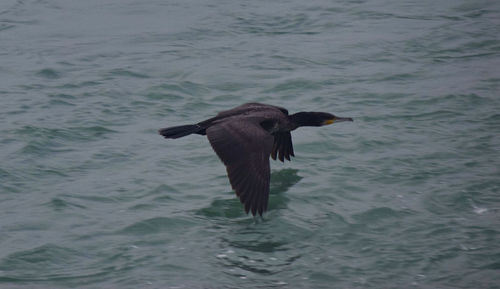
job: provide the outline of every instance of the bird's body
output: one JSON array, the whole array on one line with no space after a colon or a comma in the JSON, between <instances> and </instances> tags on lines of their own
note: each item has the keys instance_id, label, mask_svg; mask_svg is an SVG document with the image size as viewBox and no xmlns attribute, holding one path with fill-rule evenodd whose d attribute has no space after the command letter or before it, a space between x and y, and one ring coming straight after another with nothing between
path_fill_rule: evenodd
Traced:
<instances>
[{"instance_id":1,"label":"bird's body","mask_svg":"<svg viewBox=\"0 0 500 289\"><path fill-rule=\"evenodd\" d=\"M251 211L253 215L266 211L269 193L270 173L269 157L283 161L285 159L290 160L290 156L294 156L292 141L290 132L301 126L319 126L329 124L338 121L353 120L349 118L340 118L328 113L316 112L300 112L289 116L287 109L281 107L257 103L248 103L219 113L214 117L196 124L170 127L159 130L160 134L166 138L177 138L192 134L206 135L212 147L226 167L230 183L243 204L247 213Z\"/></svg>"}]
</instances>

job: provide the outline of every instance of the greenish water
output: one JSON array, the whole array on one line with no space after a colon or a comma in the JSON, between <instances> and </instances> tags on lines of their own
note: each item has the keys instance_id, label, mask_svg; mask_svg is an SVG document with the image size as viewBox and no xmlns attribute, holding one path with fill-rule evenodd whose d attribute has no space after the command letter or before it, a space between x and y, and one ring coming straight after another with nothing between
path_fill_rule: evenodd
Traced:
<instances>
[{"instance_id":1,"label":"greenish water","mask_svg":"<svg viewBox=\"0 0 500 289\"><path fill-rule=\"evenodd\" d=\"M7 0L0 3L0 288L500 288L500 163L498 153L500 146L500 4L496 1L216 1L119 1ZM221 111L252 100L284 106L291 112L317 110L353 117L356 121L319 128L302 128L293 133L296 157L290 163L273 162L269 212L262 218L247 217L231 189L222 165L204 137L196 136L166 141L155 133L161 127L200 121Z\"/></svg>"}]
</instances>

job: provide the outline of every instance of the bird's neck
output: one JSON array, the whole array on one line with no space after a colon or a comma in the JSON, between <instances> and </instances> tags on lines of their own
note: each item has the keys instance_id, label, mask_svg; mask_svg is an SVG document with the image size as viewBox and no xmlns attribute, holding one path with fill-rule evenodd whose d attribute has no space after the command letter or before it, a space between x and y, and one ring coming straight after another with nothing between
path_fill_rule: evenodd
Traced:
<instances>
[{"instance_id":1,"label":"bird's neck","mask_svg":"<svg viewBox=\"0 0 500 289\"><path fill-rule=\"evenodd\" d=\"M306 126L318 126L317 121L314 117L313 113L309 112L299 112L289 116L289 118L293 123L295 125L294 129L299 127Z\"/></svg>"}]
</instances>

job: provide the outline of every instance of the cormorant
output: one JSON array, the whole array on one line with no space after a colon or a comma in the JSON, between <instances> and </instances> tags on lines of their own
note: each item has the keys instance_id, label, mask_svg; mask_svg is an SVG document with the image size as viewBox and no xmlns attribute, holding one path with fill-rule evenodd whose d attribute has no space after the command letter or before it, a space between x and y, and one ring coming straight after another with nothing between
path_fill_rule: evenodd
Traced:
<instances>
[{"instance_id":1,"label":"cormorant","mask_svg":"<svg viewBox=\"0 0 500 289\"><path fill-rule=\"evenodd\" d=\"M245 207L245 213L251 211L254 216L258 213L260 215L267 210L270 180L270 167L269 156L276 160L276 157L284 163L284 159L290 160L290 156L294 156L291 135L291 131L303 126L321 126L343 121L353 121L353 118L339 117L332 114L323 112L300 112L290 115L286 109L281 107L258 103L247 103L231 109L220 112L214 117L200 122L196 124L177 126L160 129L159 134L166 138L174 139L193 134L206 135L213 149L225 165L231 185Z\"/></svg>"}]
</instances>

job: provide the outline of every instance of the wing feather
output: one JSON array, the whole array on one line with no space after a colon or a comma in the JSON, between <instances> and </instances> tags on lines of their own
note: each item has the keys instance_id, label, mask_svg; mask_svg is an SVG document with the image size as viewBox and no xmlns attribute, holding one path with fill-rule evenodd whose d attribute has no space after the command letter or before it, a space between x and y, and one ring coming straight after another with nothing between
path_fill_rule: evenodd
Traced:
<instances>
[{"instance_id":1,"label":"wing feather","mask_svg":"<svg viewBox=\"0 0 500 289\"><path fill-rule=\"evenodd\" d=\"M294 156L293 146L292 142L291 133L289 132L279 132L274 134L274 142L271 154L271 157L275 160L276 160L277 156L280 161L284 162L284 158L290 161L290 156Z\"/></svg>"},{"instance_id":2,"label":"wing feather","mask_svg":"<svg viewBox=\"0 0 500 289\"><path fill-rule=\"evenodd\" d=\"M273 148L273 137L259 125L258 121L250 119L230 119L210 126L206 131L207 136L212 147L216 153L225 165L231 185L245 207L247 213L251 211L253 215L261 214L266 211L269 194L270 170L269 157Z\"/></svg>"}]
</instances>

